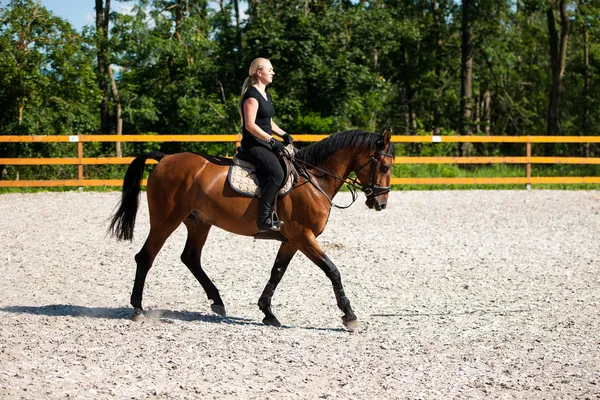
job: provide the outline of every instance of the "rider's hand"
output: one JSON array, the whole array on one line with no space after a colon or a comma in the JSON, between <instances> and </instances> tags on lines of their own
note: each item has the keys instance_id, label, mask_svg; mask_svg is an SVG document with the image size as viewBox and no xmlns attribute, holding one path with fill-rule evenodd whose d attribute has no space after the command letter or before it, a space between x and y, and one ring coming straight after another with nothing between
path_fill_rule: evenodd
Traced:
<instances>
[{"instance_id":1,"label":"rider's hand","mask_svg":"<svg viewBox=\"0 0 600 400\"><path fill-rule=\"evenodd\" d=\"M285 147L282 142L279 141L273 138L271 138L269 142L272 148L275 152L283 152L285 151Z\"/></svg>"},{"instance_id":2,"label":"rider's hand","mask_svg":"<svg viewBox=\"0 0 600 400\"><path fill-rule=\"evenodd\" d=\"M285 133L283 136L283 140L286 146L293 143L294 142L293 138L289 133Z\"/></svg>"}]
</instances>

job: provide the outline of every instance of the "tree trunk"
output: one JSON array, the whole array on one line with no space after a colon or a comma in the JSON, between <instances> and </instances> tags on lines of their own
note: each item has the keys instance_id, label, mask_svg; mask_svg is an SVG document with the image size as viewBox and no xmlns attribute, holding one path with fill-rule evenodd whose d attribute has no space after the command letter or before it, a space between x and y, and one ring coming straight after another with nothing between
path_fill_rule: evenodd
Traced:
<instances>
[{"instance_id":1,"label":"tree trunk","mask_svg":"<svg viewBox=\"0 0 600 400\"><path fill-rule=\"evenodd\" d=\"M179 0L177 1L176 12L176 34L178 39L181 40L181 26L183 22L183 0Z\"/></svg>"},{"instance_id":2,"label":"tree trunk","mask_svg":"<svg viewBox=\"0 0 600 400\"><path fill-rule=\"evenodd\" d=\"M181 29L183 21L183 0L177 0L177 3L175 7L176 20L175 31L173 35L178 41L181 41ZM175 60L173 56L169 56L168 61L168 67L170 80L171 84L176 82L176 71Z\"/></svg>"},{"instance_id":3,"label":"tree trunk","mask_svg":"<svg viewBox=\"0 0 600 400\"><path fill-rule=\"evenodd\" d=\"M583 135L587 135L589 128L589 115L590 111L589 102L590 91L589 74L589 39L590 35L587 23L584 22L583 31L584 68L583 75L584 75L583 98L583 114L582 131Z\"/></svg>"},{"instance_id":4,"label":"tree trunk","mask_svg":"<svg viewBox=\"0 0 600 400\"><path fill-rule=\"evenodd\" d=\"M98 65L98 84L102 97L100 105L100 133L105 134L110 133L110 123L109 119L107 73L108 66L107 57L108 35L108 27L110 7L110 0L106 0L106 7L103 0L95 0L96 6L96 21L97 49L98 53L97 57Z\"/></svg>"},{"instance_id":5,"label":"tree trunk","mask_svg":"<svg viewBox=\"0 0 600 400\"><path fill-rule=\"evenodd\" d=\"M236 25L236 42L239 49L241 51L243 50L243 46L241 32L241 27L239 5L239 0L233 0L234 11L235 15Z\"/></svg>"},{"instance_id":6,"label":"tree trunk","mask_svg":"<svg viewBox=\"0 0 600 400\"><path fill-rule=\"evenodd\" d=\"M406 135L410 135L410 120L409 113L407 109L405 109L403 113L404 118L404 122L405 126L404 133Z\"/></svg>"},{"instance_id":7,"label":"tree trunk","mask_svg":"<svg viewBox=\"0 0 600 400\"><path fill-rule=\"evenodd\" d=\"M473 57L473 35L472 30L473 8L473 0L463 0L462 5L462 33L461 56L461 116L462 120L460 126L460 134L467 135L471 134L472 118L472 79ZM471 148L470 143L463 143L461 154L464 156L469 156Z\"/></svg>"},{"instance_id":8,"label":"tree trunk","mask_svg":"<svg viewBox=\"0 0 600 400\"><path fill-rule=\"evenodd\" d=\"M474 114L475 118L474 122L475 132L478 133L482 130L480 129L481 115L481 98L480 93L477 93L475 97L474 108Z\"/></svg>"},{"instance_id":9,"label":"tree trunk","mask_svg":"<svg viewBox=\"0 0 600 400\"><path fill-rule=\"evenodd\" d=\"M486 135L490 135L491 125L491 93L489 90L485 90L483 97L483 101L482 108L484 124L484 131Z\"/></svg>"},{"instance_id":10,"label":"tree trunk","mask_svg":"<svg viewBox=\"0 0 600 400\"><path fill-rule=\"evenodd\" d=\"M589 71L589 32L587 24L584 24L583 38L584 48L584 77L583 100L584 101L583 108L583 112L582 133L584 136L589 134L589 120L590 108L589 104L590 94ZM590 157L590 144L586 142L584 152L586 157Z\"/></svg>"},{"instance_id":11,"label":"tree trunk","mask_svg":"<svg viewBox=\"0 0 600 400\"><path fill-rule=\"evenodd\" d=\"M402 83L403 81L403 96L402 100L406 110L405 113L405 119L406 125L405 130L406 134L414 134L416 131L417 122L416 121L416 114L413 108L412 100L414 96L414 91L411 84L411 77L407 74L403 74ZM408 53L406 43L404 39L402 39L400 44L401 48L399 60L401 68L406 69L411 61L408 60Z\"/></svg>"},{"instance_id":12,"label":"tree trunk","mask_svg":"<svg viewBox=\"0 0 600 400\"><path fill-rule=\"evenodd\" d=\"M441 68L442 60L440 59L443 52L444 42L442 32L443 11L445 6L444 1L438 4L437 0L433 0L431 6L431 11L433 18L437 39L437 47L435 53L437 56L435 59L436 91L436 97L433 106L433 135L439 135L441 131L440 126L440 100L442 96L442 86L441 77L442 73Z\"/></svg>"},{"instance_id":13,"label":"tree trunk","mask_svg":"<svg viewBox=\"0 0 600 400\"><path fill-rule=\"evenodd\" d=\"M405 87L400 89L401 102L403 111L404 131L405 136L410 134L410 116L406 92L406 88Z\"/></svg>"},{"instance_id":14,"label":"tree trunk","mask_svg":"<svg viewBox=\"0 0 600 400\"><path fill-rule=\"evenodd\" d=\"M109 65L108 71L110 80L110 84L114 103L115 110L116 126L116 135L122 135L122 128L121 107L120 98L114 77L111 67ZM117 157L122 157L121 142L116 142L116 149L115 147Z\"/></svg>"},{"instance_id":15,"label":"tree trunk","mask_svg":"<svg viewBox=\"0 0 600 400\"><path fill-rule=\"evenodd\" d=\"M406 104L408 116L409 120L408 119L409 125L409 130L410 134L416 134L417 126L417 119L416 114L414 110L413 103L414 91L408 80L404 83L406 84L405 90L406 96Z\"/></svg>"},{"instance_id":16,"label":"tree trunk","mask_svg":"<svg viewBox=\"0 0 600 400\"><path fill-rule=\"evenodd\" d=\"M171 132L178 133L180 128L179 123L179 108L177 103L178 97L177 87L180 74L179 73L176 59L173 55L169 55L167 62L167 67L171 89L170 88L171 106L172 108L167 112L171 112L171 121L168 127ZM175 6L175 31L171 38L181 42L182 40L182 33L181 35L183 20L183 0L177 0ZM175 146L178 152L181 150L181 143L176 143Z\"/></svg>"},{"instance_id":17,"label":"tree trunk","mask_svg":"<svg viewBox=\"0 0 600 400\"><path fill-rule=\"evenodd\" d=\"M553 6L557 0L551 0L547 10L547 15L549 34L550 56L552 75L552 81L548 113L548 122L547 133L550 135L556 135L560 133L560 102L562 79L564 72L566 60L566 52L568 36L568 18L566 4L566 0L558 0L559 11L561 23L560 39L559 39L555 21Z\"/></svg>"},{"instance_id":18,"label":"tree trunk","mask_svg":"<svg viewBox=\"0 0 600 400\"><path fill-rule=\"evenodd\" d=\"M409 104L410 114L411 134L415 135L417 132L417 118L416 114L412 105L412 100Z\"/></svg>"}]
</instances>

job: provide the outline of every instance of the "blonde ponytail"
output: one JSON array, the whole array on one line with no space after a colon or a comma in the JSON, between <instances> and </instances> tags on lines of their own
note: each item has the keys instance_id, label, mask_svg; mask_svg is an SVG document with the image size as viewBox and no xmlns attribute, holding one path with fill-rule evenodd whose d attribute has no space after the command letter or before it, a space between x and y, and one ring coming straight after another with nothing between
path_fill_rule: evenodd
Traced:
<instances>
[{"instance_id":1,"label":"blonde ponytail","mask_svg":"<svg viewBox=\"0 0 600 400\"><path fill-rule=\"evenodd\" d=\"M251 78L249 75L244 81L242 88L240 99L238 103L238 112L239 112L242 124L244 123L243 120L243 101L244 95L251 84Z\"/></svg>"},{"instance_id":2,"label":"blonde ponytail","mask_svg":"<svg viewBox=\"0 0 600 400\"><path fill-rule=\"evenodd\" d=\"M239 112L242 124L244 123L243 116L243 103L244 95L250 86L257 82L257 77L256 75L259 70L262 69L263 65L267 59L263 58L255 58L250 65L248 77L245 79L242 87L240 99L238 103L238 112Z\"/></svg>"}]
</instances>

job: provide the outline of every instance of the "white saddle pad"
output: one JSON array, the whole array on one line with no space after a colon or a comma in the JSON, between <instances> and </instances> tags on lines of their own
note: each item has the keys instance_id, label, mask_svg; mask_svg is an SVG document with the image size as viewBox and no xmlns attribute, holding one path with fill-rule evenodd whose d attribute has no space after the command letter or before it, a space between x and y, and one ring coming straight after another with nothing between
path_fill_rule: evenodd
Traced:
<instances>
[{"instance_id":1,"label":"white saddle pad","mask_svg":"<svg viewBox=\"0 0 600 400\"><path fill-rule=\"evenodd\" d=\"M228 175L228 180L231 187L238 193L256 197L261 197L261 189L259 186L259 182L255 167L254 165L246 161L239 159L236 154L233 158L233 164L230 168ZM293 174L290 174L287 181L278 193L280 197L285 196L292 188L294 184L294 178Z\"/></svg>"}]
</instances>

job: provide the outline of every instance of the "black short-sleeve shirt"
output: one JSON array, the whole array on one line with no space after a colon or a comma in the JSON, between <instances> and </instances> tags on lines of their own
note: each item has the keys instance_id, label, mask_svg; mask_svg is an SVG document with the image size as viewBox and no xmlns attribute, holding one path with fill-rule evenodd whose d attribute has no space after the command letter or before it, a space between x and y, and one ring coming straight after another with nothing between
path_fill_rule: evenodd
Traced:
<instances>
[{"instance_id":1,"label":"black short-sleeve shirt","mask_svg":"<svg viewBox=\"0 0 600 400\"><path fill-rule=\"evenodd\" d=\"M258 102L259 106L257 112L255 123L264 131L270 135L272 131L271 122L272 117L275 115L275 111L270 93L266 92L268 100L264 98L262 94L254 86L250 86L244 94L242 105L248 98L255 98ZM245 115L244 118L242 132L244 141L248 141L248 139L253 139L257 138L253 134L246 130L245 123Z\"/></svg>"}]
</instances>

